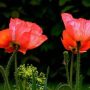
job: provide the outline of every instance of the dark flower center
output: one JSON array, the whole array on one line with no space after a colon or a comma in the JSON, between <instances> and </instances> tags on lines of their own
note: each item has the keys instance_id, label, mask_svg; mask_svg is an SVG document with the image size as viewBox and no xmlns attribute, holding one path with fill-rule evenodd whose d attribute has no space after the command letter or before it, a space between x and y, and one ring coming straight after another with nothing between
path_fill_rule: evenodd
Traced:
<instances>
[{"instance_id":1,"label":"dark flower center","mask_svg":"<svg viewBox=\"0 0 90 90\"><path fill-rule=\"evenodd\" d=\"M13 49L17 50L21 47L20 46L18 43L12 42L11 41L10 45Z\"/></svg>"}]
</instances>

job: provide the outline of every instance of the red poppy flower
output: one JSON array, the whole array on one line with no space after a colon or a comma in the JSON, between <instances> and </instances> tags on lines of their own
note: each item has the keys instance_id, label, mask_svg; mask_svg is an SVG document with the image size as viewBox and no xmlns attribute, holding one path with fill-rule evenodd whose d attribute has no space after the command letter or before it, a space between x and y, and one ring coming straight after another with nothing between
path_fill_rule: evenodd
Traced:
<instances>
[{"instance_id":1,"label":"red poppy flower","mask_svg":"<svg viewBox=\"0 0 90 90\"><path fill-rule=\"evenodd\" d=\"M43 33L43 32L41 28L35 23L29 22L24 21L17 18L13 19L11 18L10 20L9 29L7 29L0 31L0 48L5 48L5 51L10 53L14 51L15 50L14 45L18 45L19 46L19 50L17 50L25 54L27 50L35 48L42 44L43 42L47 40L47 37L41 33Z\"/></svg>"},{"instance_id":2,"label":"red poppy flower","mask_svg":"<svg viewBox=\"0 0 90 90\"><path fill-rule=\"evenodd\" d=\"M77 48L77 42L80 42L81 46L80 44L80 52L84 52L88 50L90 47L90 20L88 20L81 18L77 19L73 18L71 14L65 13L63 13L61 14L62 18L63 21L65 26L65 30L63 32L62 37L64 38L61 39L64 46L67 50L73 50L73 48L76 52Z\"/></svg>"}]
</instances>

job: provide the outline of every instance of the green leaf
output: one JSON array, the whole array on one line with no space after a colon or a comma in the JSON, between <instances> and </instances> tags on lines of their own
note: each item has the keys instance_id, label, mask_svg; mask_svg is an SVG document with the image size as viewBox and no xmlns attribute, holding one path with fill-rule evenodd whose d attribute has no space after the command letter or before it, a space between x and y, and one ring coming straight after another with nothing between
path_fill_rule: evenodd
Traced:
<instances>
[{"instance_id":1,"label":"green leaf","mask_svg":"<svg viewBox=\"0 0 90 90\"><path fill-rule=\"evenodd\" d=\"M62 12L65 12L73 8L75 6L66 6L63 10L62 8Z\"/></svg>"},{"instance_id":2,"label":"green leaf","mask_svg":"<svg viewBox=\"0 0 90 90\"><path fill-rule=\"evenodd\" d=\"M49 43L48 42L44 43L41 47L41 51L43 51L47 52L49 50L53 49L53 43Z\"/></svg>"},{"instance_id":3,"label":"green leaf","mask_svg":"<svg viewBox=\"0 0 90 90\"><path fill-rule=\"evenodd\" d=\"M71 90L71 87L67 84L59 84L55 90Z\"/></svg>"},{"instance_id":4,"label":"green leaf","mask_svg":"<svg viewBox=\"0 0 90 90\"><path fill-rule=\"evenodd\" d=\"M47 82L50 69L48 65L48 67L47 70L45 83L44 86L44 90L48 90L47 87L48 89L47 85Z\"/></svg>"},{"instance_id":5,"label":"green leaf","mask_svg":"<svg viewBox=\"0 0 90 90\"><path fill-rule=\"evenodd\" d=\"M6 18L9 18L10 16L10 12L6 12L2 13Z\"/></svg>"},{"instance_id":6,"label":"green leaf","mask_svg":"<svg viewBox=\"0 0 90 90\"><path fill-rule=\"evenodd\" d=\"M60 24L56 24L58 25L53 26L51 31L51 35L58 37L60 34L62 30L61 31L62 26Z\"/></svg>"},{"instance_id":7,"label":"green leaf","mask_svg":"<svg viewBox=\"0 0 90 90\"><path fill-rule=\"evenodd\" d=\"M82 0L82 4L86 7L90 7L90 0Z\"/></svg>"},{"instance_id":8,"label":"green leaf","mask_svg":"<svg viewBox=\"0 0 90 90\"><path fill-rule=\"evenodd\" d=\"M41 0L31 0L30 3L30 4L35 5L40 5Z\"/></svg>"},{"instance_id":9,"label":"green leaf","mask_svg":"<svg viewBox=\"0 0 90 90\"><path fill-rule=\"evenodd\" d=\"M12 11L11 13L11 17L19 17L20 16L18 11Z\"/></svg>"},{"instance_id":10,"label":"green leaf","mask_svg":"<svg viewBox=\"0 0 90 90\"><path fill-rule=\"evenodd\" d=\"M71 0L59 0L59 5L62 6L67 2Z\"/></svg>"},{"instance_id":11,"label":"green leaf","mask_svg":"<svg viewBox=\"0 0 90 90\"><path fill-rule=\"evenodd\" d=\"M1 2L0 3L0 8L6 8L7 6L5 3Z\"/></svg>"},{"instance_id":12,"label":"green leaf","mask_svg":"<svg viewBox=\"0 0 90 90\"><path fill-rule=\"evenodd\" d=\"M8 78L7 73L6 73L4 68L2 68L4 67L0 65L0 73L2 74L5 84L5 90L11 90L10 84Z\"/></svg>"}]
</instances>

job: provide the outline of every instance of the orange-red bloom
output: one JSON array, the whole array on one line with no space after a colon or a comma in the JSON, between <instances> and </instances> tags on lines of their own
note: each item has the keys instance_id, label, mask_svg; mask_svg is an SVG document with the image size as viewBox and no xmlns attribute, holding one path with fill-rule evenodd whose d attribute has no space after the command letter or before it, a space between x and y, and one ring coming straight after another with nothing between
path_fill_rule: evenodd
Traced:
<instances>
[{"instance_id":1,"label":"orange-red bloom","mask_svg":"<svg viewBox=\"0 0 90 90\"><path fill-rule=\"evenodd\" d=\"M84 52L88 50L90 47L90 20L88 20L81 18L77 19L73 18L71 14L65 13L63 13L61 14L62 18L63 21L65 26L65 30L63 32L62 37L64 38L61 39L63 44L65 48L65 49L69 50L73 50L73 48L76 52L77 50L77 42L80 42L81 46L80 44L80 52Z\"/></svg>"},{"instance_id":2,"label":"orange-red bloom","mask_svg":"<svg viewBox=\"0 0 90 90\"><path fill-rule=\"evenodd\" d=\"M47 37L41 33L43 33L43 32L41 28L35 23L29 22L24 21L17 18L13 19L11 18L10 20L9 29L7 29L0 31L0 48L5 48L5 51L10 53L14 51L15 50L14 45L18 45L19 46L19 50L17 50L25 54L27 50L35 48L42 44L43 42L47 40Z\"/></svg>"}]
</instances>

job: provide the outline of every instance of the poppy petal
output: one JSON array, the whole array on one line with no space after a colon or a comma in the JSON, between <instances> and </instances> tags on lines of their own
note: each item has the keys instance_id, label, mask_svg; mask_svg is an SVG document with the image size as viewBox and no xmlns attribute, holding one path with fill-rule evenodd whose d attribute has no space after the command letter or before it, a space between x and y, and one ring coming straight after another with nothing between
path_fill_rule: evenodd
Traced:
<instances>
[{"instance_id":1,"label":"poppy petal","mask_svg":"<svg viewBox=\"0 0 90 90\"><path fill-rule=\"evenodd\" d=\"M41 35L31 34L30 37L29 45L28 48L31 49L35 48L42 44L43 42L47 40L47 37L45 35Z\"/></svg>"},{"instance_id":2,"label":"poppy petal","mask_svg":"<svg viewBox=\"0 0 90 90\"><path fill-rule=\"evenodd\" d=\"M4 48L8 46L11 40L11 38L10 34L9 29L5 29L1 31L0 32L0 48Z\"/></svg>"},{"instance_id":3,"label":"poppy petal","mask_svg":"<svg viewBox=\"0 0 90 90\"><path fill-rule=\"evenodd\" d=\"M29 32L31 29L31 27L32 23L30 22L26 22L17 18L13 19L11 17L10 22L9 26L10 30L10 31L12 35L12 40L16 40L18 38L25 32Z\"/></svg>"},{"instance_id":4,"label":"poppy petal","mask_svg":"<svg viewBox=\"0 0 90 90\"><path fill-rule=\"evenodd\" d=\"M38 34L36 35L41 35L43 32L42 28L35 23L33 23L31 29L31 33Z\"/></svg>"},{"instance_id":5,"label":"poppy petal","mask_svg":"<svg viewBox=\"0 0 90 90\"><path fill-rule=\"evenodd\" d=\"M61 39L64 46L67 50L71 50L71 49L76 47L76 43L70 36L67 32L68 31L64 30L62 36L63 34L63 38Z\"/></svg>"},{"instance_id":6,"label":"poppy petal","mask_svg":"<svg viewBox=\"0 0 90 90\"><path fill-rule=\"evenodd\" d=\"M67 26L68 22L72 21L73 19L72 15L68 13L62 13L61 16L64 23L65 27Z\"/></svg>"},{"instance_id":7,"label":"poppy petal","mask_svg":"<svg viewBox=\"0 0 90 90\"><path fill-rule=\"evenodd\" d=\"M87 41L81 42L81 46L80 51L87 51L90 47L90 41L89 40Z\"/></svg>"},{"instance_id":8,"label":"poppy petal","mask_svg":"<svg viewBox=\"0 0 90 90\"><path fill-rule=\"evenodd\" d=\"M12 53L14 50L14 48L13 48L9 46L5 48L5 52Z\"/></svg>"},{"instance_id":9,"label":"poppy petal","mask_svg":"<svg viewBox=\"0 0 90 90\"><path fill-rule=\"evenodd\" d=\"M20 47L19 51L23 53L26 53L26 50L35 48L36 47L43 43L46 39L47 41L47 37L44 35L42 35L43 31L41 27L38 27L40 26L35 23L25 21L17 18L13 19L11 17L9 26L10 30L10 34L12 35L12 40L14 43L19 45Z\"/></svg>"}]
</instances>

